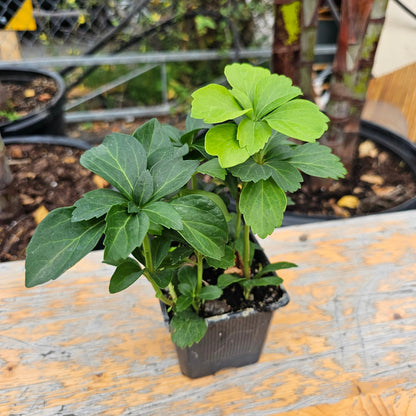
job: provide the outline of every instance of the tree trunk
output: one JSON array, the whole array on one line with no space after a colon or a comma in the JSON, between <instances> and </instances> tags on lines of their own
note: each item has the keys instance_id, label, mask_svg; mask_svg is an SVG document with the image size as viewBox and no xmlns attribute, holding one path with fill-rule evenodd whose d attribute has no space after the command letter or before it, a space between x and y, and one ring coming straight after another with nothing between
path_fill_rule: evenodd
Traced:
<instances>
[{"instance_id":1,"label":"tree trunk","mask_svg":"<svg viewBox=\"0 0 416 416\"><path fill-rule=\"evenodd\" d=\"M285 75L292 79L293 83L301 88L306 99L314 100L314 95L312 87L312 67L314 60L314 51L316 42L318 19L318 11L324 0L304 0L300 1L288 0L275 0L275 14L274 39L272 57L272 72Z\"/></svg>"},{"instance_id":2,"label":"tree trunk","mask_svg":"<svg viewBox=\"0 0 416 416\"><path fill-rule=\"evenodd\" d=\"M331 121L329 129L320 142L331 147L334 153L340 157L348 172L352 171L359 141L359 129L361 114L365 101L368 84L370 80L374 58L383 25L388 0L343 0L341 4L341 19L337 45L337 51L334 59L333 70L330 87L330 100L326 108L326 112Z\"/></svg>"}]
</instances>

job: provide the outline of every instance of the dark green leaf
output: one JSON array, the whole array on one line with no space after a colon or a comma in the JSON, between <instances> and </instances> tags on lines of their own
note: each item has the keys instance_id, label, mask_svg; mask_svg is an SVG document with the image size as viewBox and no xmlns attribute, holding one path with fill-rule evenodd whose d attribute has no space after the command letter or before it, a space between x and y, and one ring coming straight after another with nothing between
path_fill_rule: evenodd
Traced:
<instances>
[{"instance_id":1,"label":"dark green leaf","mask_svg":"<svg viewBox=\"0 0 416 416\"><path fill-rule=\"evenodd\" d=\"M303 182L303 178L297 168L287 161L283 161L278 159L270 159L265 162L263 166L270 168L272 178L283 191L294 192L301 187L301 183Z\"/></svg>"},{"instance_id":2,"label":"dark green leaf","mask_svg":"<svg viewBox=\"0 0 416 416\"><path fill-rule=\"evenodd\" d=\"M82 198L74 203L75 208L72 214L72 221L77 221L88 220L94 218L98 218L106 214L113 205L125 204L129 201L120 193L110 189L98 189L85 193Z\"/></svg>"},{"instance_id":3,"label":"dark green leaf","mask_svg":"<svg viewBox=\"0 0 416 416\"><path fill-rule=\"evenodd\" d=\"M173 157L173 145L167 132L162 126L157 119L153 118L136 129L133 135L143 146L147 155L147 166L150 170L150 167L160 160L169 159Z\"/></svg>"},{"instance_id":4,"label":"dark green leaf","mask_svg":"<svg viewBox=\"0 0 416 416\"><path fill-rule=\"evenodd\" d=\"M180 312L184 311L189 308L193 301L193 299L194 298L183 295L180 295L177 300L176 305L176 312Z\"/></svg>"},{"instance_id":5,"label":"dark green leaf","mask_svg":"<svg viewBox=\"0 0 416 416\"><path fill-rule=\"evenodd\" d=\"M219 259L224 255L224 247L227 241L228 235L227 223L221 210L216 204L209 199L201 195L191 194L173 200L171 204L177 211L182 219L183 229L178 231L181 236L196 250L206 256Z\"/></svg>"},{"instance_id":6,"label":"dark green leaf","mask_svg":"<svg viewBox=\"0 0 416 416\"><path fill-rule=\"evenodd\" d=\"M325 178L331 178L335 179L344 177L347 172L337 156L331 153L331 149L329 147L315 143L307 143L303 145L298 145L295 149L293 154L289 160L289 162L302 171L309 175Z\"/></svg>"},{"instance_id":7,"label":"dark green leaf","mask_svg":"<svg viewBox=\"0 0 416 416\"><path fill-rule=\"evenodd\" d=\"M198 343L203 337L207 330L207 324L204 318L200 317L194 312L188 309L182 312L175 314L170 323L172 340L178 347L183 348L192 346L194 343Z\"/></svg>"},{"instance_id":8,"label":"dark green leaf","mask_svg":"<svg viewBox=\"0 0 416 416\"><path fill-rule=\"evenodd\" d=\"M103 178L116 188L126 197L130 199L132 194L135 182L140 175L146 168L147 161L146 158L146 153L143 147L134 137L119 133L115 133L105 138L102 144L87 151L80 157L80 164Z\"/></svg>"},{"instance_id":9,"label":"dark green leaf","mask_svg":"<svg viewBox=\"0 0 416 416\"><path fill-rule=\"evenodd\" d=\"M219 260L208 257L206 257L206 260L209 265L217 269L220 268L225 269L229 267L231 267L235 265L235 253L233 248L227 245L225 247L225 251L224 256L219 259Z\"/></svg>"},{"instance_id":10,"label":"dark green leaf","mask_svg":"<svg viewBox=\"0 0 416 416\"><path fill-rule=\"evenodd\" d=\"M278 270L286 269L288 268L297 267L297 265L293 263L287 262L277 262L275 263L271 263L262 268L263 269L259 271L254 278L255 279L256 279L262 276L267 273Z\"/></svg>"},{"instance_id":11,"label":"dark green leaf","mask_svg":"<svg viewBox=\"0 0 416 416\"><path fill-rule=\"evenodd\" d=\"M214 178L218 178L224 180L226 175L226 170L220 166L218 158L214 158L202 164L201 164L197 170L197 172L204 174L209 175Z\"/></svg>"},{"instance_id":12,"label":"dark green leaf","mask_svg":"<svg viewBox=\"0 0 416 416\"><path fill-rule=\"evenodd\" d=\"M148 170L145 170L137 179L133 186L133 190L132 195L135 203L140 206L144 204L149 201L153 194L153 178Z\"/></svg>"},{"instance_id":13,"label":"dark green leaf","mask_svg":"<svg viewBox=\"0 0 416 416\"><path fill-rule=\"evenodd\" d=\"M213 300L217 299L221 296L223 292L222 291L218 286L211 285L209 286L202 287L201 291L199 293L199 298L205 300Z\"/></svg>"},{"instance_id":14,"label":"dark green leaf","mask_svg":"<svg viewBox=\"0 0 416 416\"><path fill-rule=\"evenodd\" d=\"M245 280L245 281L241 283L245 288L250 290L254 287L265 286L276 286L280 285L283 281L282 279L276 276L269 276L267 277L263 277L255 279Z\"/></svg>"},{"instance_id":15,"label":"dark green leaf","mask_svg":"<svg viewBox=\"0 0 416 416\"><path fill-rule=\"evenodd\" d=\"M105 248L104 253L104 261L110 264L116 265L122 260L128 257L135 248L141 245L149 227L149 218L142 212L135 214L128 214L126 207L120 206L114 206L109 211L106 217L106 224L104 244Z\"/></svg>"},{"instance_id":16,"label":"dark green leaf","mask_svg":"<svg viewBox=\"0 0 416 416\"><path fill-rule=\"evenodd\" d=\"M31 287L56 279L64 272L79 261L95 247L103 233L105 225L104 221L95 219L87 221L72 222L73 207L57 208L50 212L38 226L28 245L26 255L26 272L25 281L26 287Z\"/></svg>"},{"instance_id":17,"label":"dark green leaf","mask_svg":"<svg viewBox=\"0 0 416 416\"><path fill-rule=\"evenodd\" d=\"M110 293L117 293L129 287L142 275L144 271L136 261L130 258L128 258L117 266L117 267L111 278L109 288Z\"/></svg>"},{"instance_id":18,"label":"dark green leaf","mask_svg":"<svg viewBox=\"0 0 416 416\"><path fill-rule=\"evenodd\" d=\"M234 283L237 283L242 284L240 283L246 280L246 279L237 275L231 274L223 274L219 276L217 284L219 288L224 289Z\"/></svg>"},{"instance_id":19,"label":"dark green leaf","mask_svg":"<svg viewBox=\"0 0 416 416\"><path fill-rule=\"evenodd\" d=\"M152 278L155 282L159 288L164 289L167 287L172 280L173 276L173 270L169 269L171 270L160 270L152 274Z\"/></svg>"},{"instance_id":20,"label":"dark green leaf","mask_svg":"<svg viewBox=\"0 0 416 416\"><path fill-rule=\"evenodd\" d=\"M257 182L260 180L267 180L273 173L273 169L269 166L265 164L261 164L257 163L251 157L243 163L229 168L229 171L235 176L240 178L244 182Z\"/></svg>"},{"instance_id":21,"label":"dark green leaf","mask_svg":"<svg viewBox=\"0 0 416 416\"><path fill-rule=\"evenodd\" d=\"M171 239L166 239L162 237L159 237L151 239L151 247L153 266L155 269L159 268L159 267L166 257L168 255L171 243Z\"/></svg>"},{"instance_id":22,"label":"dark green leaf","mask_svg":"<svg viewBox=\"0 0 416 416\"><path fill-rule=\"evenodd\" d=\"M240 201L240 209L243 214L246 223L251 227L254 234L258 234L260 238L264 238L273 232L275 228L280 226L282 222L284 212L286 208L286 197L284 191L271 179L264 181L262 180L256 183L247 183L242 190Z\"/></svg>"},{"instance_id":23,"label":"dark green leaf","mask_svg":"<svg viewBox=\"0 0 416 416\"><path fill-rule=\"evenodd\" d=\"M192 294L193 293L194 293L196 289L197 285L197 269L196 267L188 266L182 266L178 271L178 279L181 284L185 284L189 286Z\"/></svg>"},{"instance_id":24,"label":"dark green leaf","mask_svg":"<svg viewBox=\"0 0 416 416\"><path fill-rule=\"evenodd\" d=\"M154 201L149 203L142 208L142 212L144 212L153 223L162 225L167 228L171 228L177 230L183 229L183 225L180 217L176 210L169 203L161 201Z\"/></svg>"},{"instance_id":25,"label":"dark green leaf","mask_svg":"<svg viewBox=\"0 0 416 416\"><path fill-rule=\"evenodd\" d=\"M154 191L152 200L156 200L175 192L185 185L190 179L196 170L199 164L197 160L184 160L180 158L176 158L168 161L162 160L152 166L150 173L153 177L154 183Z\"/></svg>"},{"instance_id":26,"label":"dark green leaf","mask_svg":"<svg viewBox=\"0 0 416 416\"><path fill-rule=\"evenodd\" d=\"M189 256L193 253L193 249L189 247L185 246L179 246L173 249L175 250L169 252L160 265L160 267L171 268L176 268L182 265L186 261L188 260Z\"/></svg>"}]
</instances>

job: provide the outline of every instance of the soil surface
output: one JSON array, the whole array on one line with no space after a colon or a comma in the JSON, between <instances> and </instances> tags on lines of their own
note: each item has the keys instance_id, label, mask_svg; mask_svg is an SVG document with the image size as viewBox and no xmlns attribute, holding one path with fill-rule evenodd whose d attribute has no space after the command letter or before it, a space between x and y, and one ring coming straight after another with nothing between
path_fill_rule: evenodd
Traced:
<instances>
[{"instance_id":1,"label":"soil surface","mask_svg":"<svg viewBox=\"0 0 416 416\"><path fill-rule=\"evenodd\" d=\"M0 262L24 259L26 247L38 223L48 212L57 207L70 206L85 193L99 187L109 186L106 182L83 167L79 163L79 159L84 150L54 145L16 144L7 146L7 151L14 180L10 186L17 191L20 212L13 218L0 224Z\"/></svg>"},{"instance_id":2,"label":"soil surface","mask_svg":"<svg viewBox=\"0 0 416 416\"><path fill-rule=\"evenodd\" d=\"M54 80L48 77L39 76L28 82L20 82L0 81L0 125L8 123L24 116L31 112L39 110L47 105L57 93L57 86Z\"/></svg>"}]
</instances>

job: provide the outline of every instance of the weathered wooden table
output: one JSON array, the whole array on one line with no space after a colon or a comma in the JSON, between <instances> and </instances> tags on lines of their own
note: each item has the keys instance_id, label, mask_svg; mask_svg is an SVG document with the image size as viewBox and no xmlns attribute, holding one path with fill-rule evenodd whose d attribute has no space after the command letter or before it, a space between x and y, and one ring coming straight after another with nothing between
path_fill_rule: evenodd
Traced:
<instances>
[{"instance_id":1,"label":"weathered wooden table","mask_svg":"<svg viewBox=\"0 0 416 416\"><path fill-rule=\"evenodd\" d=\"M192 380L180 375L173 346L150 287L145 280L139 281L126 291L116 295L107 294L112 267L101 264L102 252L94 252L58 280L47 285L31 289L23 288L24 263L0 263L0 415L112 415L300 415L305 416L416 415L416 210L279 229L262 243L267 253L274 261L283 260L296 262L300 267L282 272L292 302L275 314L262 358L259 363L244 368L224 370L213 376Z\"/></svg>"}]
</instances>

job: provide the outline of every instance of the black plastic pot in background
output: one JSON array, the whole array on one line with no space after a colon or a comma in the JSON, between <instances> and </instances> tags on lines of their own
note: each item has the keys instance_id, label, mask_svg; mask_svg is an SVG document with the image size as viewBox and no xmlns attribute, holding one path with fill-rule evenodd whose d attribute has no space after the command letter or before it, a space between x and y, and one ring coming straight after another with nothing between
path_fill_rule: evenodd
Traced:
<instances>
[{"instance_id":1,"label":"black plastic pot in background","mask_svg":"<svg viewBox=\"0 0 416 416\"><path fill-rule=\"evenodd\" d=\"M412 172L416 182L416 146L407 139L379 125L361 119L360 131L360 135L363 140L370 140L390 151L404 161ZM286 211L283 221L282 226L298 225L315 222L340 219L340 217L330 215L326 216L320 215L310 215ZM365 215L376 215L380 213L404 211L405 210L416 209L416 196L407 201L392 208L377 213Z\"/></svg>"},{"instance_id":2,"label":"black plastic pot in background","mask_svg":"<svg viewBox=\"0 0 416 416\"><path fill-rule=\"evenodd\" d=\"M54 98L40 110L36 110L14 121L0 124L0 133L3 138L19 136L43 134L48 135L64 135L65 131L64 113L65 95L66 87L63 79L58 73L37 69L24 69L10 66L12 67L0 68L0 82L29 82L39 76L47 77L53 79L57 87L57 92Z\"/></svg>"},{"instance_id":3,"label":"black plastic pot in background","mask_svg":"<svg viewBox=\"0 0 416 416\"><path fill-rule=\"evenodd\" d=\"M181 371L185 375L191 378L198 378L213 374L224 368L235 367L240 367L253 364L259 360L268 331L271 319L274 311L288 304L289 300L288 294L281 284L282 295L278 301L269 305L262 311L258 311L252 308L238 312L234 312L206 318L208 326L207 332L200 342L184 349L175 346ZM262 250L256 250L255 255L257 260L265 265L270 263ZM169 326L169 319L165 305L161 303L162 311L166 325Z\"/></svg>"}]
</instances>

